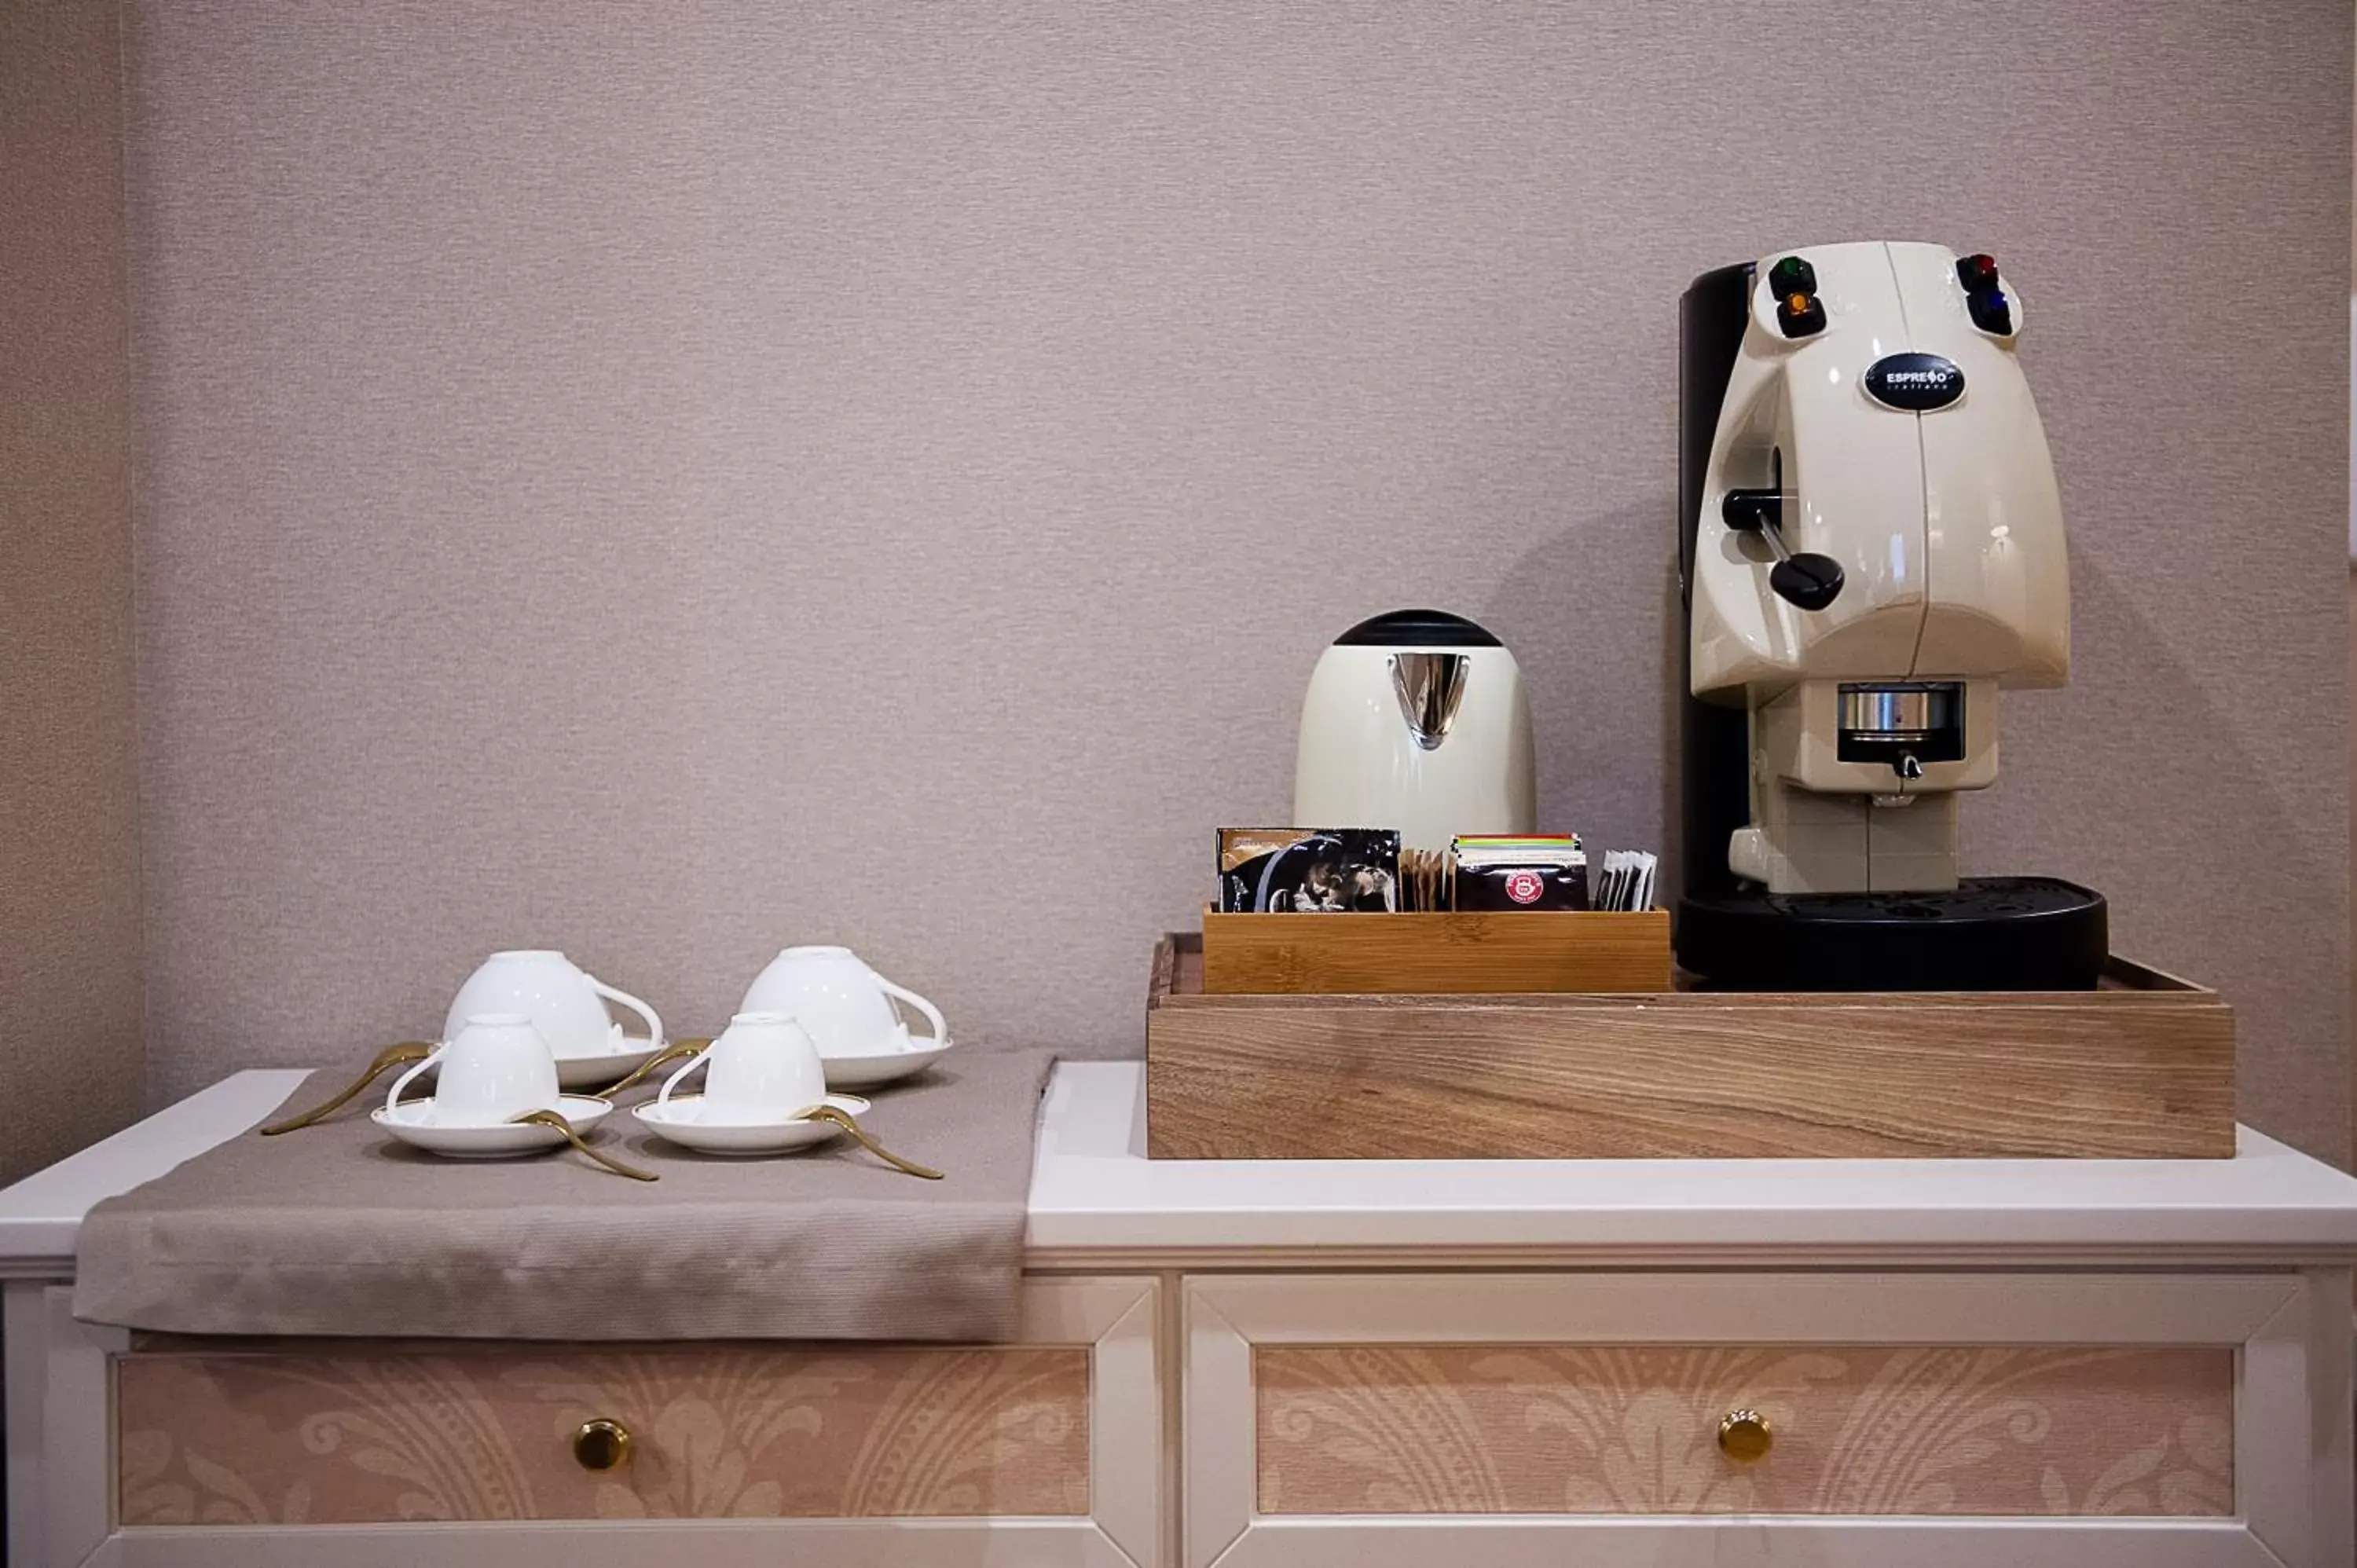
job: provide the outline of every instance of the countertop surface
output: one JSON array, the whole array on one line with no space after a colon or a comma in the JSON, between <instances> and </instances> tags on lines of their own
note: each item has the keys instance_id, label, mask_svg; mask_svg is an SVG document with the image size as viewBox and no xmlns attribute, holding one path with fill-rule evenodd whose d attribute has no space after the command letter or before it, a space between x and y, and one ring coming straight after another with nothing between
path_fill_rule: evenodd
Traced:
<instances>
[{"instance_id":1,"label":"countertop surface","mask_svg":"<svg viewBox=\"0 0 2357 1568\"><path fill-rule=\"evenodd\" d=\"M1930 1160L1173 1162L1144 1158L1144 1066L1134 1062L1067 1063L1058 1067L1042 1110L1027 1236L1034 1268L1433 1265L1631 1262L1809 1266L1846 1262L1968 1264L2085 1262L2175 1264L2339 1262L2357 1255L2357 1181L2246 1127L2230 1161L1933 1161ZM81 1218L94 1205L262 1121L301 1082L298 1069L242 1072L0 1193L0 1275L69 1278Z\"/></svg>"},{"instance_id":2,"label":"countertop surface","mask_svg":"<svg viewBox=\"0 0 2357 1568\"><path fill-rule=\"evenodd\" d=\"M70 1278L81 1219L97 1204L162 1175L188 1158L263 1122L309 1076L305 1069L256 1069L239 1072L0 1192L0 1277Z\"/></svg>"},{"instance_id":3,"label":"countertop surface","mask_svg":"<svg viewBox=\"0 0 2357 1568\"><path fill-rule=\"evenodd\" d=\"M2260 1133L2239 1128L2237 1157L2221 1160L2046 1160L1149 1161L1146 1157L1143 1062L1062 1063L1049 1088L1032 1185L1028 1238L1035 1265L1092 1262L1277 1263L1650 1262L1654 1263L2084 1262L2342 1261L2357 1251L2357 1180Z\"/></svg>"}]
</instances>

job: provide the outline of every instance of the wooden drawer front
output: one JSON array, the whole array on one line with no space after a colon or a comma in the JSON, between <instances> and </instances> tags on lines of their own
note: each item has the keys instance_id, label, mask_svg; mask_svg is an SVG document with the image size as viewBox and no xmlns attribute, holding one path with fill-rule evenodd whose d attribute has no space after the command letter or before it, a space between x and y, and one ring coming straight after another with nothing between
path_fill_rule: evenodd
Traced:
<instances>
[{"instance_id":1,"label":"wooden drawer front","mask_svg":"<svg viewBox=\"0 0 2357 1568\"><path fill-rule=\"evenodd\" d=\"M1090 1511L1091 1350L1082 1346L909 1347L836 1345L791 1347L487 1348L451 1352L135 1353L116 1366L118 1520L130 1526L636 1518L853 1518L996 1515L1080 1516ZM623 1423L634 1440L630 1461L603 1473L584 1468L571 1452L575 1428L595 1416Z\"/></svg>"},{"instance_id":2,"label":"wooden drawer front","mask_svg":"<svg viewBox=\"0 0 2357 1568\"><path fill-rule=\"evenodd\" d=\"M1258 1510L1264 1514L1742 1514L2227 1517L2233 1512L2233 1443L2235 1356L2231 1348L1782 1346L1359 1345L1262 1345L1254 1354ZM1748 1465L1727 1457L1717 1445L1721 1418L1747 1407L1766 1416L1774 1437L1769 1456Z\"/></svg>"},{"instance_id":3,"label":"wooden drawer front","mask_svg":"<svg viewBox=\"0 0 2357 1568\"><path fill-rule=\"evenodd\" d=\"M2293 1274L1824 1271L1193 1275L1182 1292L1182 1563L1186 1568L1379 1568L1438 1562L1507 1568L1623 1563L1686 1568L2339 1568L2350 1558L2346 1282ZM1744 1408L1765 1415L1773 1445L1748 1465L1720 1451L1721 1420Z\"/></svg>"}]
</instances>

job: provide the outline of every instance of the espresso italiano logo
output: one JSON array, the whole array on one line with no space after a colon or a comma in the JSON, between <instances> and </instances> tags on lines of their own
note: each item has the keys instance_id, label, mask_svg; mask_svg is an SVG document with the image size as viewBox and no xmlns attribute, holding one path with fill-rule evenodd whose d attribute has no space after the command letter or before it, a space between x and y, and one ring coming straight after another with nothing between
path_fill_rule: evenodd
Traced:
<instances>
[{"instance_id":1,"label":"espresso italiano logo","mask_svg":"<svg viewBox=\"0 0 2357 1568\"><path fill-rule=\"evenodd\" d=\"M1964 394L1964 376L1960 368L1944 357L1925 353L1909 352L1889 355L1872 363L1864 373L1863 387L1869 397L1889 408L1919 413L1946 407Z\"/></svg>"}]
</instances>

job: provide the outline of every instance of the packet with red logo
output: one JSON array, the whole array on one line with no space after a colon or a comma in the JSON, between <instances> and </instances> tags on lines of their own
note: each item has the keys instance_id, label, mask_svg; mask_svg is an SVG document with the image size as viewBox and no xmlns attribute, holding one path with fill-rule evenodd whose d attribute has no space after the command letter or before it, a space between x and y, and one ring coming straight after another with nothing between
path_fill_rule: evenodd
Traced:
<instances>
[{"instance_id":1,"label":"packet with red logo","mask_svg":"<svg viewBox=\"0 0 2357 1568\"><path fill-rule=\"evenodd\" d=\"M1454 907L1458 911L1583 910L1590 908L1587 857L1577 834L1559 835L1460 835L1454 840Z\"/></svg>"}]
</instances>

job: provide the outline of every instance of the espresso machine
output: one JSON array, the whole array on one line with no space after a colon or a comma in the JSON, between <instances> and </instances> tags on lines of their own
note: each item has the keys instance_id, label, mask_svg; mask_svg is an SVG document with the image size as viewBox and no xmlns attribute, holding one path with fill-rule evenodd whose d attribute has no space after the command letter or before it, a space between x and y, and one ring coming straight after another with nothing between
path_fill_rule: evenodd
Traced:
<instances>
[{"instance_id":1,"label":"espresso machine","mask_svg":"<svg viewBox=\"0 0 2357 1568\"><path fill-rule=\"evenodd\" d=\"M2104 899L2053 877L1960 877L1958 801L1997 779L2000 693L2063 685L2069 671L2068 561L2057 485L2040 419L2015 353L2024 306L1993 260L1921 242L1868 242L1800 248L1703 274L1684 293L1681 316L1681 580L1684 622L1682 896L1674 927L1679 965L1715 988L1788 990L2052 990L2093 987L2108 950Z\"/></svg>"}]
</instances>

